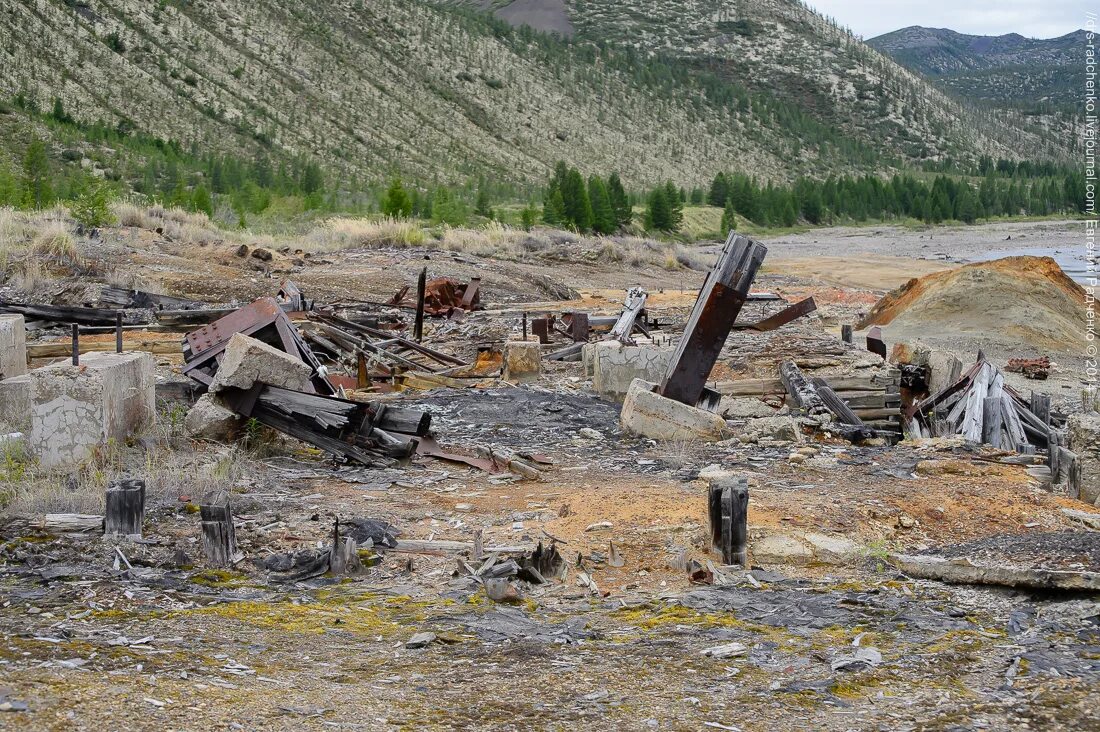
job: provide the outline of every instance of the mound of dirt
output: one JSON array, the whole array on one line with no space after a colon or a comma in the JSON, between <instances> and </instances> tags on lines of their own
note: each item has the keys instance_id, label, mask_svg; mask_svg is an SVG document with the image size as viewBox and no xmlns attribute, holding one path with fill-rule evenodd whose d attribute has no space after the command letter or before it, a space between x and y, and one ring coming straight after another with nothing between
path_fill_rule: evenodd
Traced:
<instances>
[{"instance_id":1,"label":"mound of dirt","mask_svg":"<svg viewBox=\"0 0 1100 732\"><path fill-rule=\"evenodd\" d=\"M975 263L913 279L883 297L857 326L861 330L874 325L889 325L891 335L956 335L1028 345L1041 350L1072 351L1079 349L1085 328L1085 290L1064 273L1054 259L1047 257L1017 256L992 261Z\"/></svg>"}]
</instances>

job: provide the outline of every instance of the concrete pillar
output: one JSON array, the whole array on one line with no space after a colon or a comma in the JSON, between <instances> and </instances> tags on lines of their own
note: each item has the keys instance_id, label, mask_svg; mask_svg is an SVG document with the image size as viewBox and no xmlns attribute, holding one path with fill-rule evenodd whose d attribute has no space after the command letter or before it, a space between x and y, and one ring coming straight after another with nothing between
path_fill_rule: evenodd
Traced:
<instances>
[{"instance_id":1,"label":"concrete pillar","mask_svg":"<svg viewBox=\"0 0 1100 732\"><path fill-rule=\"evenodd\" d=\"M25 374L27 370L26 333L24 315L0 315L0 381Z\"/></svg>"},{"instance_id":2,"label":"concrete pillar","mask_svg":"<svg viewBox=\"0 0 1100 732\"><path fill-rule=\"evenodd\" d=\"M509 382L536 380L541 373L541 345L536 341L508 341L505 345L503 353L504 365L503 378Z\"/></svg>"},{"instance_id":3,"label":"concrete pillar","mask_svg":"<svg viewBox=\"0 0 1100 732\"><path fill-rule=\"evenodd\" d=\"M1076 454L1077 466L1070 481L1076 481L1080 501L1094 505L1100 505L1100 412L1085 412L1071 415L1067 422L1067 449Z\"/></svg>"},{"instance_id":4,"label":"concrete pillar","mask_svg":"<svg viewBox=\"0 0 1100 732\"><path fill-rule=\"evenodd\" d=\"M585 349L589 352L589 358L593 388L597 393L619 401L623 400L632 382L637 379L659 384L667 369L675 349L646 345L629 346L616 341L601 341L586 345Z\"/></svg>"},{"instance_id":5,"label":"concrete pillar","mask_svg":"<svg viewBox=\"0 0 1100 732\"><path fill-rule=\"evenodd\" d=\"M96 449L112 440L119 443L155 421L155 385L152 355L145 353L93 353L83 356L79 368L65 362L29 372L30 427L26 442L29 452L37 457L41 466L47 468L63 468L75 466L91 457Z\"/></svg>"}]
</instances>

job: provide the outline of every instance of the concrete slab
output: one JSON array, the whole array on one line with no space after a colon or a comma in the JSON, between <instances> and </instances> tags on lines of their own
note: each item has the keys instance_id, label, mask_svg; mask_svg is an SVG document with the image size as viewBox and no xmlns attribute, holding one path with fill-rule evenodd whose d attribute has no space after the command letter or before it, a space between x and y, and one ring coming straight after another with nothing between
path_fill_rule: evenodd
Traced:
<instances>
[{"instance_id":1,"label":"concrete slab","mask_svg":"<svg viewBox=\"0 0 1100 732\"><path fill-rule=\"evenodd\" d=\"M663 378L675 349L639 345L635 346L625 345L617 341L600 341L585 345L582 354L582 362L587 358L594 389L597 393L619 401L623 400L634 379L641 379L648 382L657 383Z\"/></svg>"},{"instance_id":2,"label":"concrete slab","mask_svg":"<svg viewBox=\"0 0 1100 732\"><path fill-rule=\"evenodd\" d=\"M191 438L224 441L232 440L240 428L242 420L236 413L218 403L210 393L201 396L187 413L184 422L184 430Z\"/></svg>"},{"instance_id":3,"label":"concrete slab","mask_svg":"<svg viewBox=\"0 0 1100 732\"><path fill-rule=\"evenodd\" d=\"M274 386L299 391L308 391L313 368L301 360L263 342L236 332L229 340L209 391L213 394L231 387L249 389L257 381Z\"/></svg>"},{"instance_id":4,"label":"concrete slab","mask_svg":"<svg viewBox=\"0 0 1100 732\"><path fill-rule=\"evenodd\" d=\"M1075 475L1071 477L1071 484L1077 488L1079 500L1094 505L1100 505L1100 412L1082 412L1070 416L1067 421L1068 438L1066 447L1072 452L1076 454L1077 460Z\"/></svg>"},{"instance_id":5,"label":"concrete slab","mask_svg":"<svg viewBox=\"0 0 1100 732\"><path fill-rule=\"evenodd\" d=\"M27 373L26 329L23 315L0 315L0 381L13 377L20 376Z\"/></svg>"},{"instance_id":6,"label":"concrete slab","mask_svg":"<svg viewBox=\"0 0 1100 732\"><path fill-rule=\"evenodd\" d=\"M94 353L83 356L79 368L67 363L49 366L29 372L30 425L26 443L29 452L46 468L72 467L88 459L96 449L112 440L119 442L155 422L155 385L152 355L145 353Z\"/></svg>"},{"instance_id":7,"label":"concrete slab","mask_svg":"<svg viewBox=\"0 0 1100 732\"><path fill-rule=\"evenodd\" d=\"M19 432L29 432L31 420L30 415L32 402L30 376L22 375L0 381L0 433Z\"/></svg>"},{"instance_id":8,"label":"concrete slab","mask_svg":"<svg viewBox=\"0 0 1100 732\"><path fill-rule=\"evenodd\" d=\"M620 416L620 421L625 431L659 440L672 440L717 442L729 436L726 423L720 416L661 396L655 393L656 384L636 378L628 389Z\"/></svg>"},{"instance_id":9,"label":"concrete slab","mask_svg":"<svg viewBox=\"0 0 1100 732\"><path fill-rule=\"evenodd\" d=\"M503 354L504 365L503 378L508 381L515 382L531 381L537 379L541 373L541 345L536 341L507 341L504 347Z\"/></svg>"}]
</instances>

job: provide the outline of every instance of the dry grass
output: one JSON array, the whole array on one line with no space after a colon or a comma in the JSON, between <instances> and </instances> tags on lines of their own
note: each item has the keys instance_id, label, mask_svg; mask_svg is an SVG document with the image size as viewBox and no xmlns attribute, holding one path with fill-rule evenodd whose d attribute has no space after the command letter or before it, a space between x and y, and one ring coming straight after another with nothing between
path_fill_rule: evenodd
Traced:
<instances>
[{"instance_id":1,"label":"dry grass","mask_svg":"<svg viewBox=\"0 0 1100 732\"><path fill-rule=\"evenodd\" d=\"M30 250L31 254L44 260L49 264L54 264L69 267L78 267L81 263L81 257L75 239L65 224L60 221L53 221L42 227L37 233L31 243Z\"/></svg>"},{"instance_id":2,"label":"dry grass","mask_svg":"<svg viewBox=\"0 0 1100 732\"><path fill-rule=\"evenodd\" d=\"M414 222L391 218L371 219L335 218L327 221L304 237L304 248L313 251L332 251L344 249L367 248L407 248L421 246L427 242L427 238L422 228Z\"/></svg>"}]
</instances>

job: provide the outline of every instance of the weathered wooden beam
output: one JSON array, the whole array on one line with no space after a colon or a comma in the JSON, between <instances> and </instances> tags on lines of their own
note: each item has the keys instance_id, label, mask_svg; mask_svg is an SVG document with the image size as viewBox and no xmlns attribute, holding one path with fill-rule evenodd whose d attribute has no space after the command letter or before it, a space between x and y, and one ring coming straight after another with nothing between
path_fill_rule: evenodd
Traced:
<instances>
[{"instance_id":1,"label":"weathered wooden beam","mask_svg":"<svg viewBox=\"0 0 1100 732\"><path fill-rule=\"evenodd\" d=\"M146 485L144 480L136 479L123 479L111 482L106 491L105 535L112 536L141 537L145 510Z\"/></svg>"},{"instance_id":2,"label":"weathered wooden beam","mask_svg":"<svg viewBox=\"0 0 1100 732\"><path fill-rule=\"evenodd\" d=\"M735 232L731 232L717 262L708 274L667 371L658 388L658 393L665 397L692 406L698 405L706 387L706 382L747 297L755 276L767 253L766 247Z\"/></svg>"},{"instance_id":3,"label":"weathered wooden beam","mask_svg":"<svg viewBox=\"0 0 1100 732\"><path fill-rule=\"evenodd\" d=\"M237 549L231 506L227 498L223 503L208 505L200 505L200 522L204 552L208 562L215 567L225 567L236 563L242 558Z\"/></svg>"}]
</instances>

